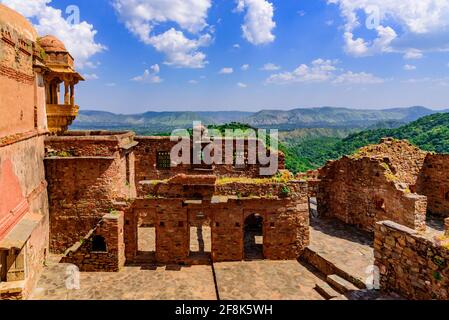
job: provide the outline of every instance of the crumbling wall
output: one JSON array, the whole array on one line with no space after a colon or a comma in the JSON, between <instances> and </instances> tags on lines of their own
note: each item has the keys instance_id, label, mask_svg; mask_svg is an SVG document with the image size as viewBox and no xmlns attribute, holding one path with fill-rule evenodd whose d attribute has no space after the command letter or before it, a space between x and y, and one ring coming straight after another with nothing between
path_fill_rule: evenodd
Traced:
<instances>
[{"instance_id":1,"label":"crumbling wall","mask_svg":"<svg viewBox=\"0 0 449 320\"><path fill-rule=\"evenodd\" d=\"M62 259L60 263L68 263L76 265L80 271L93 272L114 272L119 271L124 266L125 262L124 224L124 212L113 212L105 215L95 228L90 232L79 242L70 248ZM99 250L95 248L95 237L100 237L101 240L104 240L105 250Z\"/></svg>"},{"instance_id":2,"label":"crumbling wall","mask_svg":"<svg viewBox=\"0 0 449 320\"><path fill-rule=\"evenodd\" d=\"M247 164L243 167L239 168L231 164L226 164L234 159L225 159L224 148L226 143L224 139L222 141L223 151L222 164L215 164L210 167L203 165L182 164L169 168L157 168L157 156L158 152L170 152L174 146L179 142L175 141L170 141L170 137L136 137L135 140L140 143L135 147L136 167L136 182L152 180L162 180L167 179L179 174L183 174L196 175L204 173L212 174L224 177L256 177L260 176L260 164ZM285 158L281 151L278 154L278 167L280 170L285 168ZM248 151L248 141L244 146L245 155ZM236 139L232 144L236 151ZM192 155L192 148L190 152Z\"/></svg>"},{"instance_id":3,"label":"crumbling wall","mask_svg":"<svg viewBox=\"0 0 449 320\"><path fill-rule=\"evenodd\" d=\"M402 183L393 172L398 172L392 168L388 158L382 159L369 158L365 157L354 159L345 157L340 160L328 163L321 171L321 181L319 182L317 195L318 211L322 215L335 217L346 223L354 225L368 231L374 231L375 222L385 220L391 220L417 230L425 230L426 206L426 197L411 193L411 191L406 183Z\"/></svg>"},{"instance_id":4,"label":"crumbling wall","mask_svg":"<svg viewBox=\"0 0 449 320\"><path fill-rule=\"evenodd\" d=\"M424 164L417 180L416 189L417 193L427 196L428 202L428 212L435 215L439 215L445 217L449 217L449 155L433 154L428 154L424 162Z\"/></svg>"},{"instance_id":5,"label":"crumbling wall","mask_svg":"<svg viewBox=\"0 0 449 320\"><path fill-rule=\"evenodd\" d=\"M50 203L50 249L54 252L62 252L84 237L98 222L105 213L111 211L114 207L114 201L126 197L122 190L126 187L122 172L123 164L123 159L82 158L47 158L45 161Z\"/></svg>"},{"instance_id":6,"label":"crumbling wall","mask_svg":"<svg viewBox=\"0 0 449 320\"><path fill-rule=\"evenodd\" d=\"M440 244L429 238L409 228L390 221L384 221L376 224L375 239L374 245L375 265L380 269L380 284L382 292L395 292L409 299L414 299L425 300L432 299L449 300L449 242L447 240Z\"/></svg>"}]
</instances>

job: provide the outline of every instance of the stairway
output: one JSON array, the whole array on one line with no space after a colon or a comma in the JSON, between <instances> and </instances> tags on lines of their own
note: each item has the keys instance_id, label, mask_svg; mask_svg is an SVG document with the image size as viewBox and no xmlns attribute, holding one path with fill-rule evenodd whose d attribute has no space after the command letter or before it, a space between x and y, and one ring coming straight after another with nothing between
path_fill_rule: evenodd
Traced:
<instances>
[{"instance_id":1,"label":"stairway","mask_svg":"<svg viewBox=\"0 0 449 320\"><path fill-rule=\"evenodd\" d=\"M348 300L346 294L356 291L361 290L353 284L337 275L333 274L326 277L326 283L317 283L315 289L319 293L327 300Z\"/></svg>"}]
</instances>

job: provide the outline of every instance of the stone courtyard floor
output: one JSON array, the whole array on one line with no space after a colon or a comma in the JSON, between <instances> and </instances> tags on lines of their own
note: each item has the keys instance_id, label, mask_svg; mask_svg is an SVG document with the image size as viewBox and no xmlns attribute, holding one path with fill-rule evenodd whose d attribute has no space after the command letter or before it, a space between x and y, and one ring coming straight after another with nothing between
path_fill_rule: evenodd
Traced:
<instances>
[{"instance_id":1,"label":"stone courtyard floor","mask_svg":"<svg viewBox=\"0 0 449 320\"><path fill-rule=\"evenodd\" d=\"M318 277L296 261L261 261L239 262L230 262L214 264L215 271L219 296L221 300L321 300L325 299L314 289L316 283L322 281Z\"/></svg>"},{"instance_id":2,"label":"stone courtyard floor","mask_svg":"<svg viewBox=\"0 0 449 320\"><path fill-rule=\"evenodd\" d=\"M355 227L347 225L336 219L330 218L312 218L310 224L310 229L311 235L309 248L314 252L326 260L331 262L338 269L364 282L367 275L367 268L374 264L374 256L373 241L374 235L363 231Z\"/></svg>"},{"instance_id":3,"label":"stone courtyard floor","mask_svg":"<svg viewBox=\"0 0 449 320\"><path fill-rule=\"evenodd\" d=\"M70 265L57 263L60 256L51 256L39 281L30 298L34 300L145 300L216 300L217 296L212 265L187 267L169 266L155 266L127 267L119 273L101 273L84 272L80 273L80 290L69 290L66 286L69 277L67 269ZM223 300L240 300L283 299L308 300L323 299L314 289L316 283L321 280L306 268L296 261L260 261L220 263L214 264L219 298Z\"/></svg>"}]
</instances>

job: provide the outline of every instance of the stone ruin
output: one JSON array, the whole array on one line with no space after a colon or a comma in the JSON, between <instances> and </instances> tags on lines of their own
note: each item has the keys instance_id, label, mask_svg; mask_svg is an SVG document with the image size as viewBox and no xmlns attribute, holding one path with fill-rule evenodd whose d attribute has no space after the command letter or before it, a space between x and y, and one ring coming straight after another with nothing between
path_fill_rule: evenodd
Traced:
<instances>
[{"instance_id":1,"label":"stone ruin","mask_svg":"<svg viewBox=\"0 0 449 320\"><path fill-rule=\"evenodd\" d=\"M153 263L190 265L258 258L275 260L300 259L311 245L310 224L311 199L316 199L316 213L370 233L374 239L375 265L380 269L381 292L395 292L409 299L448 299L449 223L449 156L423 152L407 142L386 138L378 144L363 148L355 155L330 162L321 169L294 177L284 172L283 154L279 154L279 176L261 178L257 175L261 166L248 164L208 165L204 164L171 166L170 151L175 142L165 137L137 137L131 132L87 131L66 131L78 112L74 99L74 86L84 78L75 71L73 59L62 42L51 36L40 38L27 20L15 12L0 4L0 88L2 117L0 123L0 299L23 299L28 297L40 274L49 252L63 254L62 262L75 264L82 271L98 271L119 272L125 264ZM153 230L155 240L154 251L142 256L138 247L140 226L147 226ZM201 237L210 232L211 247L207 249L200 243L198 251L193 252L190 246L192 229ZM430 233L426 221L432 214L446 219L440 235ZM65 90L64 95L59 94L62 83Z\"/></svg>"}]
</instances>

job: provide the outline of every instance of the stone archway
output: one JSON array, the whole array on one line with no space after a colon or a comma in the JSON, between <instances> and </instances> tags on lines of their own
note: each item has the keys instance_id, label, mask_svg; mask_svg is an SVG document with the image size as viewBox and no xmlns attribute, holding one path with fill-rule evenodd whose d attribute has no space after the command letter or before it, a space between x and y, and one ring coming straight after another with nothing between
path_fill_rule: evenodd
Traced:
<instances>
[{"instance_id":1,"label":"stone archway","mask_svg":"<svg viewBox=\"0 0 449 320\"><path fill-rule=\"evenodd\" d=\"M264 259L263 248L263 238L264 234L263 229L263 217L259 214L255 213L250 215L245 219L244 228L244 256L245 260L260 260Z\"/></svg>"}]
</instances>

